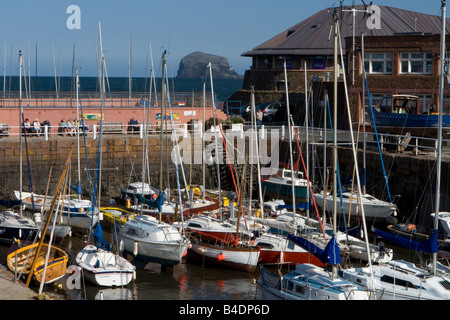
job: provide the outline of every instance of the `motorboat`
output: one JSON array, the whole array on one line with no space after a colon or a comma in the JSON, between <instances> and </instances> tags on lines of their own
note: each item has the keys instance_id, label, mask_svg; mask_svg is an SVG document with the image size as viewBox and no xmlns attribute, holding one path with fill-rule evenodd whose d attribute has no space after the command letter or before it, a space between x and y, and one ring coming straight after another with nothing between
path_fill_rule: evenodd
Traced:
<instances>
[{"instance_id":1,"label":"motorboat","mask_svg":"<svg viewBox=\"0 0 450 320\"><path fill-rule=\"evenodd\" d=\"M165 265L174 265L178 264L186 253L190 242L185 236L180 233L178 229L171 225L160 221L153 217L145 215L135 215L134 219L128 221L120 228L117 236L120 244L120 250L130 254L139 259L146 262L153 262Z\"/></svg>"}]
</instances>

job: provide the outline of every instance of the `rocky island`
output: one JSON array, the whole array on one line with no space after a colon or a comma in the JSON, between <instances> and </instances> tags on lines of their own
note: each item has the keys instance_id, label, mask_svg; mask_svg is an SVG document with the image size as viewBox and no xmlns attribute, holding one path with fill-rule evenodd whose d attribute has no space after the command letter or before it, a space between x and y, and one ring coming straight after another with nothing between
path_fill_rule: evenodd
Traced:
<instances>
[{"instance_id":1,"label":"rocky island","mask_svg":"<svg viewBox=\"0 0 450 320\"><path fill-rule=\"evenodd\" d=\"M181 60L177 74L177 79L187 79L204 78L207 65L210 61L212 63L212 67L213 77L216 79L242 79L244 76L237 74L231 66L226 58L219 56L205 53L201 52L194 52L187 55L183 58Z\"/></svg>"}]
</instances>

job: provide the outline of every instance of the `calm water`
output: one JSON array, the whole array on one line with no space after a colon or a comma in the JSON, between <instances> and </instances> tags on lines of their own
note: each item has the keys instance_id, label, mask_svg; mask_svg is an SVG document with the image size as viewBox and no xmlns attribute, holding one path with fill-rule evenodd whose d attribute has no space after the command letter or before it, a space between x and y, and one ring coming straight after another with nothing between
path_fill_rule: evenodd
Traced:
<instances>
[{"instance_id":1,"label":"calm water","mask_svg":"<svg viewBox=\"0 0 450 320\"><path fill-rule=\"evenodd\" d=\"M259 276L259 269L251 273L199 265L184 261L179 265L162 269L156 264L151 264L144 265L138 261L132 261L137 268L136 281L123 288L102 288L87 283L82 283L82 289L68 289L66 283L66 277L57 282L63 286L59 289L52 285L47 285L45 291L52 299L73 300L170 300L174 301L195 300L219 300L250 301L255 300L257 295L257 286L255 281ZM84 247L86 237L75 236L66 237L63 241L55 244L67 251L70 257L69 265L75 264L75 255ZM394 250L394 259L401 259L419 263L417 256L411 251L391 245L386 245ZM10 246L0 245L0 263L6 266L6 254ZM103 235L106 240L110 239L111 235L106 230ZM38 292L38 287L32 288Z\"/></svg>"},{"instance_id":2,"label":"calm water","mask_svg":"<svg viewBox=\"0 0 450 320\"><path fill-rule=\"evenodd\" d=\"M163 271L158 264L143 265L137 261L133 261L137 269L135 283L131 282L127 287L114 289L97 287L85 282L80 290L68 289L66 283L68 279L64 278L57 282L62 285L62 289L57 289L52 285L47 285L45 291L49 296L55 299L74 300L93 300L97 299L110 300L254 300L256 296L256 285L255 281L259 275L259 270L252 273L209 267L203 267L199 265L185 262L173 267L166 267ZM85 239L79 236L67 237L61 242L56 244L67 252L70 256L69 265L75 264L75 256L85 246ZM0 263L6 266L6 256L9 246L1 245L0 250ZM105 230L104 235L105 239L109 239L110 235ZM34 290L38 291L37 286Z\"/></svg>"}]
</instances>

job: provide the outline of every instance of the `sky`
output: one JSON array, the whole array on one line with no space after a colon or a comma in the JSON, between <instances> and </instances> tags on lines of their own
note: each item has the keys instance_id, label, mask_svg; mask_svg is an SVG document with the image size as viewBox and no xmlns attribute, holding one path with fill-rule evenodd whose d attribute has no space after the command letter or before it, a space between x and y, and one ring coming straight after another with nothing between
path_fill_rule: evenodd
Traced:
<instances>
[{"instance_id":1,"label":"sky","mask_svg":"<svg viewBox=\"0 0 450 320\"><path fill-rule=\"evenodd\" d=\"M321 10L340 5L340 0L317 0L313 1L297 0L167 0L161 1L149 0L16 0L14 1L0 1L0 67L7 74L18 75L19 48L23 51L25 73L35 75L42 76L71 76L73 66L79 69L80 76L97 76L97 50L99 46L99 22L108 77L128 77L131 44L132 77L143 77L149 74L152 66L156 76L161 74L161 54L166 50L168 76L176 76L180 61L185 56L196 51L225 57L238 74L243 74L251 66L251 58L241 55ZM372 4L388 6L440 16L441 0L424 1L420 0L374 0ZM362 4L362 0L344 0L343 5ZM72 5L78 6L79 11L67 10Z\"/></svg>"}]
</instances>

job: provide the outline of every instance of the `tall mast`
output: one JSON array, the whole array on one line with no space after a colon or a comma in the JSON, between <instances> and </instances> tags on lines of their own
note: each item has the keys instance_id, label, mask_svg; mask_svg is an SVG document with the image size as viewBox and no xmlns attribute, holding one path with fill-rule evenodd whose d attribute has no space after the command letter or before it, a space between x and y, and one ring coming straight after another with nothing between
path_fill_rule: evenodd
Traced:
<instances>
[{"instance_id":1,"label":"tall mast","mask_svg":"<svg viewBox=\"0 0 450 320\"><path fill-rule=\"evenodd\" d=\"M287 72L286 61L284 58L284 70L285 86L286 96L287 114L288 120L289 146L290 161L291 167L291 183L292 195L293 213L295 214L296 209L295 198L294 174L294 170L293 166L294 166L292 150L292 143L293 139L292 137L291 118L289 102L289 98L288 83Z\"/></svg>"},{"instance_id":2,"label":"tall mast","mask_svg":"<svg viewBox=\"0 0 450 320\"><path fill-rule=\"evenodd\" d=\"M436 183L435 200L435 212L434 229L436 233L438 229L440 204L440 191L441 169L441 165L442 157L441 153L442 143L442 123L444 99L444 73L446 50L445 40L446 24L446 0L441 0L441 37L440 60L439 94L438 136L437 157ZM432 273L436 275L437 252L433 252Z\"/></svg>"},{"instance_id":3,"label":"tall mast","mask_svg":"<svg viewBox=\"0 0 450 320\"><path fill-rule=\"evenodd\" d=\"M20 193L20 199L22 199L22 191L23 187L22 182L23 177L22 158L22 135L25 134L25 130L24 125L22 118L23 113L22 98L22 71L23 57L22 50L19 50L19 111L19 123L20 127L19 134L19 142L20 146L19 150L20 156L19 173ZM23 210L21 205L20 208L20 215L22 215Z\"/></svg>"},{"instance_id":4,"label":"tall mast","mask_svg":"<svg viewBox=\"0 0 450 320\"><path fill-rule=\"evenodd\" d=\"M336 139L337 133L337 85L339 69L338 64L337 48L338 44L337 42L338 30L338 16L337 12L334 12L334 86L333 101L333 133L333 172L333 235L337 234L336 233L336 226L337 198L336 199L337 190L337 137ZM332 265L333 272L333 276L337 276L337 269L336 265Z\"/></svg>"},{"instance_id":5,"label":"tall mast","mask_svg":"<svg viewBox=\"0 0 450 320\"><path fill-rule=\"evenodd\" d=\"M75 85L76 93L76 98L77 118L77 122L78 126L77 131L77 147L78 167L78 180L77 191L81 190L78 190L78 186L81 186L81 178L80 151L80 127L79 106L79 78L78 69L77 67L75 71L76 73L76 81ZM81 200L81 193L77 192L78 194L78 199Z\"/></svg>"}]
</instances>

